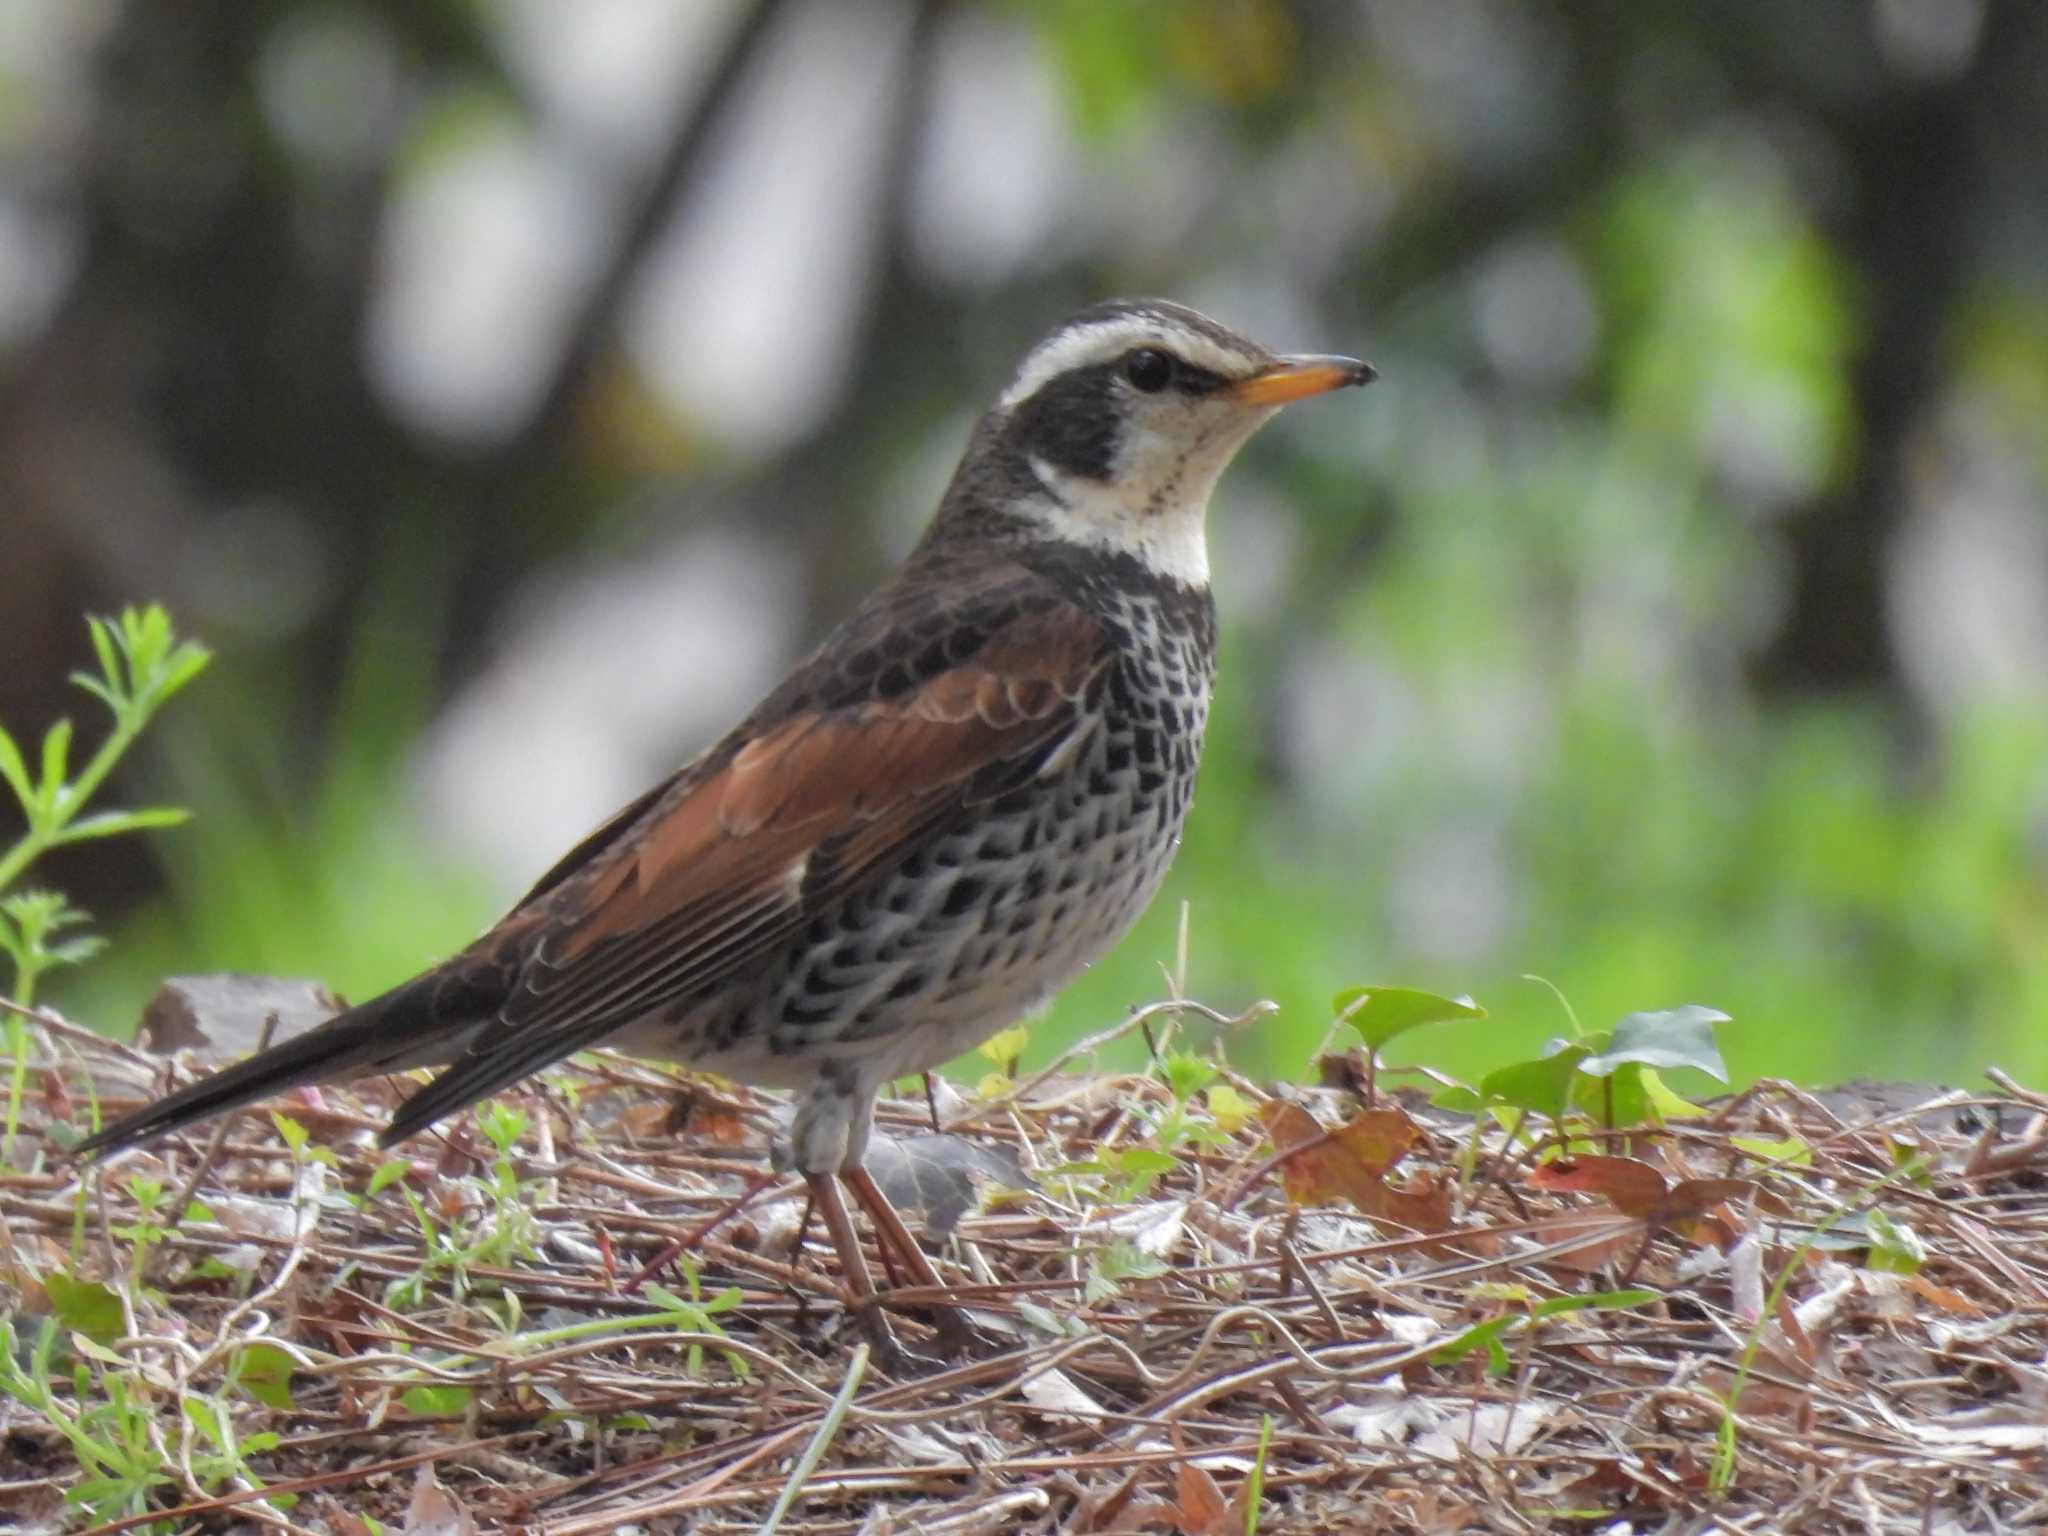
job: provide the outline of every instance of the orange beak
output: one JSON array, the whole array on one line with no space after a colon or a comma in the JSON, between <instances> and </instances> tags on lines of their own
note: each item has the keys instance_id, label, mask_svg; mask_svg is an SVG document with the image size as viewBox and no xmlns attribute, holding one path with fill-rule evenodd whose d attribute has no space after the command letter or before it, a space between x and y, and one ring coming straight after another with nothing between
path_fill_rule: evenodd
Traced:
<instances>
[{"instance_id":1,"label":"orange beak","mask_svg":"<svg viewBox=\"0 0 2048 1536\"><path fill-rule=\"evenodd\" d=\"M1377 376L1371 364L1347 357L1328 355L1288 355L1277 358L1267 368L1227 388L1227 396L1241 405L1264 407L1276 406L1341 388L1367 384Z\"/></svg>"}]
</instances>

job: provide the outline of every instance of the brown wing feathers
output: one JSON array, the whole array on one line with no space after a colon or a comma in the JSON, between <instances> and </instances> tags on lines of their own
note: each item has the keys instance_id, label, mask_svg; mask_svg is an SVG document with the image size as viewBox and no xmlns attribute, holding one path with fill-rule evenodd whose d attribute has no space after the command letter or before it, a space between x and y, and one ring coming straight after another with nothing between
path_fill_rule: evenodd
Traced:
<instances>
[{"instance_id":1,"label":"brown wing feathers","mask_svg":"<svg viewBox=\"0 0 2048 1536\"><path fill-rule=\"evenodd\" d=\"M991 638L971 658L894 697L795 714L755 735L617 842L618 853L543 933L510 1000L472 1038L462 1059L401 1108L385 1138L392 1141L661 1007L707 993L799 929L811 913L903 858L958 814L1036 768L1079 722L1079 705L1110 655L1100 625L1074 609L1033 615Z\"/></svg>"}]
</instances>

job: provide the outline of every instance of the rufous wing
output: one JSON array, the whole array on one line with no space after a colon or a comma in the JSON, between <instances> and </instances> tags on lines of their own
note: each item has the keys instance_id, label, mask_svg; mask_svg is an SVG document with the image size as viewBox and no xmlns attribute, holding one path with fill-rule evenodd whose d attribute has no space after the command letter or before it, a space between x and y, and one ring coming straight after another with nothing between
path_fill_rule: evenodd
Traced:
<instances>
[{"instance_id":1,"label":"rufous wing","mask_svg":"<svg viewBox=\"0 0 2048 1536\"><path fill-rule=\"evenodd\" d=\"M391 1141L666 1006L703 996L798 931L808 918L906 859L964 814L1057 763L1063 741L1087 726L1087 701L1104 676L1112 650L1100 622L1069 606L1022 616L989 637L971 657L894 695L792 713L709 755L705 772L651 808L643 822L617 835L585 881L542 883L559 890L510 999L473 1037L462 1057L401 1109L385 1138Z\"/></svg>"}]
</instances>

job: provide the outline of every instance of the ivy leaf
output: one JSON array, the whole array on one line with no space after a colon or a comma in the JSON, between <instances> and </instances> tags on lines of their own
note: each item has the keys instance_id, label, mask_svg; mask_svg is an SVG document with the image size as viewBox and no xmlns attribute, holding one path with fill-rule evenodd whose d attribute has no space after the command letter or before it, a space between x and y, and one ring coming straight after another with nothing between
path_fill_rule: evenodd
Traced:
<instances>
[{"instance_id":1,"label":"ivy leaf","mask_svg":"<svg viewBox=\"0 0 2048 1536\"><path fill-rule=\"evenodd\" d=\"M1591 1076L1607 1076L1626 1062L1662 1068L1690 1067L1704 1072L1725 1084L1729 1077L1713 1035L1714 1025L1729 1022L1728 1014L1702 1005L1685 1005L1671 1010L1631 1014L1619 1023L1604 1051L1581 1062L1580 1070Z\"/></svg>"},{"instance_id":2,"label":"ivy leaf","mask_svg":"<svg viewBox=\"0 0 2048 1536\"><path fill-rule=\"evenodd\" d=\"M294 1406L290 1381L296 1364L286 1351L275 1344L259 1342L244 1348L239 1355L238 1386L253 1400L275 1409L288 1410Z\"/></svg>"},{"instance_id":3,"label":"ivy leaf","mask_svg":"<svg viewBox=\"0 0 2048 1536\"><path fill-rule=\"evenodd\" d=\"M1480 1098L1544 1116L1553 1122L1562 1121L1568 1107L1572 1088L1581 1066L1590 1054L1584 1045L1558 1038L1546 1044L1544 1056L1499 1068L1483 1077L1479 1086Z\"/></svg>"},{"instance_id":4,"label":"ivy leaf","mask_svg":"<svg viewBox=\"0 0 2048 1536\"><path fill-rule=\"evenodd\" d=\"M64 1328L105 1344L121 1336L125 1328L120 1297L102 1282L78 1280L60 1270L45 1276L43 1282L55 1319Z\"/></svg>"},{"instance_id":5,"label":"ivy leaf","mask_svg":"<svg viewBox=\"0 0 2048 1536\"><path fill-rule=\"evenodd\" d=\"M1333 1009L1358 1031L1367 1046L1376 1052L1395 1037L1411 1029L1430 1023L1486 1018L1486 1011L1467 997L1453 999L1413 989L1392 987L1355 987L1338 993L1333 1000Z\"/></svg>"}]
</instances>

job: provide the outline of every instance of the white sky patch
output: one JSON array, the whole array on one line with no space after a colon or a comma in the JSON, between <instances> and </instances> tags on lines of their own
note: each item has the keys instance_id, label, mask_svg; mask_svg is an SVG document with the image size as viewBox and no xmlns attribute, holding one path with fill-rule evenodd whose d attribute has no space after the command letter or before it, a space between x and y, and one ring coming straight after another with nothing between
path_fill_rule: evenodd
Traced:
<instances>
[{"instance_id":1,"label":"white sky patch","mask_svg":"<svg viewBox=\"0 0 2048 1536\"><path fill-rule=\"evenodd\" d=\"M779 24L734 104L724 143L689 200L683 222L667 232L642 271L624 326L635 361L666 402L742 451L767 454L806 434L831 407L855 363L856 326L874 262L883 146L903 67L906 12L861 0L793 10Z\"/></svg>"},{"instance_id":2,"label":"white sky patch","mask_svg":"<svg viewBox=\"0 0 2048 1536\"><path fill-rule=\"evenodd\" d=\"M491 11L519 74L531 85L551 119L594 147L630 160L646 160L663 150L681 111L688 111L740 14L735 0L579 0L572 6L556 0L501 0Z\"/></svg>"},{"instance_id":3,"label":"white sky patch","mask_svg":"<svg viewBox=\"0 0 2048 1536\"><path fill-rule=\"evenodd\" d=\"M559 141L534 136L508 117L482 124L399 183L380 232L379 281L374 285L365 339L368 370L376 387L412 425L458 439L491 441L509 435L524 423L562 350L568 319L611 235L616 200Z\"/></svg>"}]
</instances>

